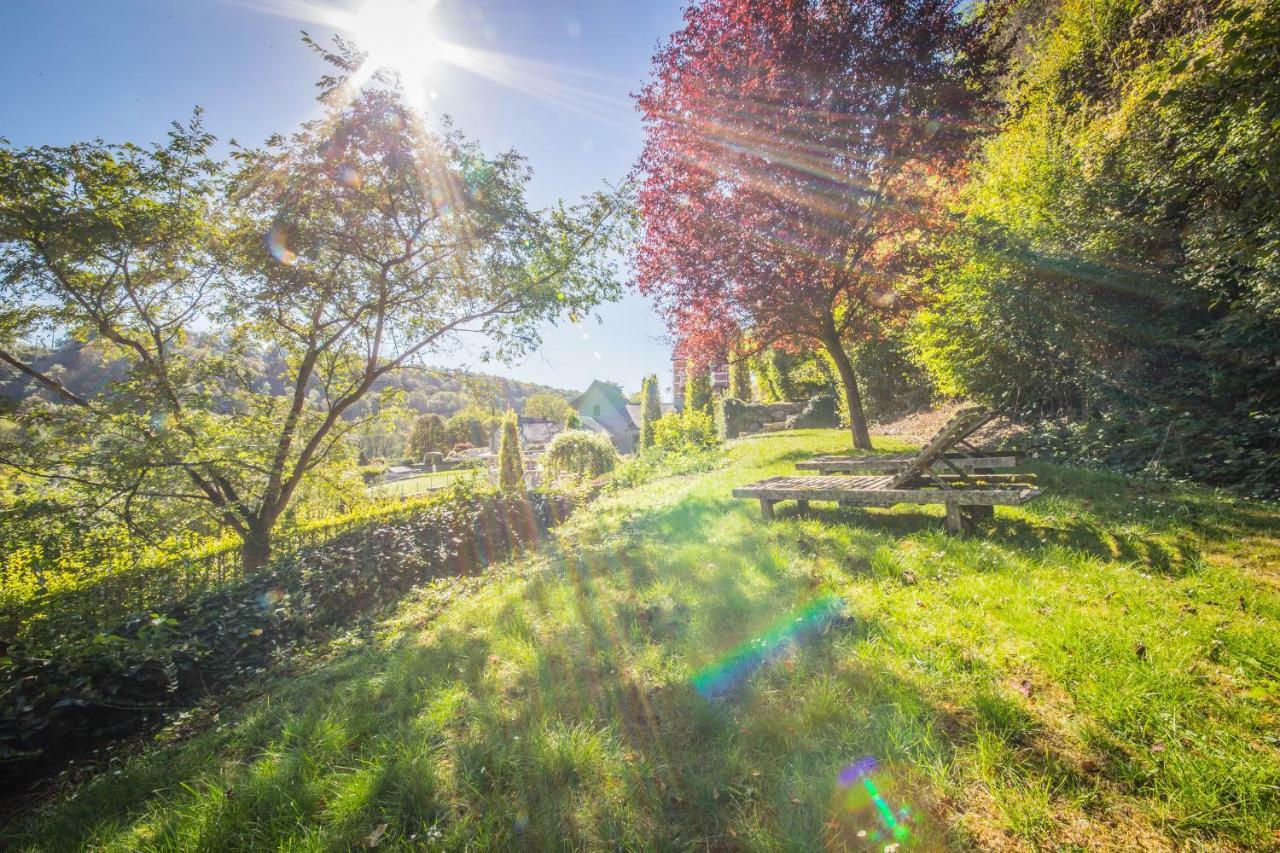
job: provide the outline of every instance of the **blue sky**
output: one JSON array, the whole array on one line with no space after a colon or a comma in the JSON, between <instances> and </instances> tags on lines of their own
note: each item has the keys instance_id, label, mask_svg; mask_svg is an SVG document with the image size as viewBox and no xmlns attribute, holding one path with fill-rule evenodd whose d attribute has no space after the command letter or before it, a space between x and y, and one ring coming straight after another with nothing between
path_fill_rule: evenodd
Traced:
<instances>
[{"instance_id":1,"label":"blue sky","mask_svg":"<svg viewBox=\"0 0 1280 853\"><path fill-rule=\"evenodd\" d=\"M326 68L298 39L300 28L321 40L333 32L321 22L300 20L318 9L357 9L364 0L6 0L3 5L4 51L0 53L0 133L15 145L62 144L85 138L143 142L161 140L171 121L188 117L196 104L205 108L208 128L220 137L254 144L315 114L314 82ZM436 63L427 82L432 113L448 113L460 128L492 151L512 146L527 156L535 173L529 192L535 205L576 197L627 174L639 151L642 130L629 96L641 86L657 43L680 25L682 0L440 0L433 16L438 38L486 53L498 72L485 75L446 63ZM483 370L572 389L583 389L594 378L611 379L634 391L648 371L669 376L669 352L663 324L646 301L634 293L598 311L601 321L546 329L544 347L523 363Z\"/></svg>"}]
</instances>

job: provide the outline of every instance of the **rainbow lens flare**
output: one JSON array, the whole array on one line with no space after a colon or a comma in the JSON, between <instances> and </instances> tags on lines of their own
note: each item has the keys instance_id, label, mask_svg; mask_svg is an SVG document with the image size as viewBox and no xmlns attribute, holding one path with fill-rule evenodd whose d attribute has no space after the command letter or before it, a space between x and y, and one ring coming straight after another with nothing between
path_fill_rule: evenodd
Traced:
<instances>
[{"instance_id":1,"label":"rainbow lens flare","mask_svg":"<svg viewBox=\"0 0 1280 853\"><path fill-rule=\"evenodd\" d=\"M765 633L733 648L724 656L695 673L691 680L696 690L706 698L722 696L732 690L763 665L777 658L800 640L819 632L838 616L844 608L844 600L838 596L829 594L815 599L777 622Z\"/></svg>"},{"instance_id":2,"label":"rainbow lens flare","mask_svg":"<svg viewBox=\"0 0 1280 853\"><path fill-rule=\"evenodd\" d=\"M359 189L362 184L360 175L352 165L343 165L337 170L336 179L341 185L349 189Z\"/></svg>"},{"instance_id":3,"label":"rainbow lens flare","mask_svg":"<svg viewBox=\"0 0 1280 853\"><path fill-rule=\"evenodd\" d=\"M926 814L902 802L895 805L894 800L903 800L901 775L880 767L874 757L866 757L842 769L836 778L838 786L831 821L827 826L833 831L827 845L829 849L879 851L885 853L944 849L943 838Z\"/></svg>"},{"instance_id":4,"label":"rainbow lens flare","mask_svg":"<svg viewBox=\"0 0 1280 853\"><path fill-rule=\"evenodd\" d=\"M288 245L288 238L287 229L282 225L275 225L268 233L265 239L268 250L273 257L282 264L292 266L297 263L297 255Z\"/></svg>"}]
</instances>

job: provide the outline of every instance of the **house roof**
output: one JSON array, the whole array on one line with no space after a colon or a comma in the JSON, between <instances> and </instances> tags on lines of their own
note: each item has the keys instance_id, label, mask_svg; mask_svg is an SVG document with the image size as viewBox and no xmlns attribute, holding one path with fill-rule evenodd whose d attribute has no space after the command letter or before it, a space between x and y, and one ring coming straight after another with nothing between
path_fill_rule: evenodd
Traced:
<instances>
[{"instance_id":1,"label":"house roof","mask_svg":"<svg viewBox=\"0 0 1280 853\"><path fill-rule=\"evenodd\" d=\"M594 389L599 387L600 391L614 408L621 413L626 414L628 403L618 386L598 380L594 380L585 392L570 402L570 405L576 409L581 405L585 397Z\"/></svg>"},{"instance_id":2,"label":"house roof","mask_svg":"<svg viewBox=\"0 0 1280 853\"><path fill-rule=\"evenodd\" d=\"M550 441L562 429L558 423L550 422L521 424L522 441L529 443L535 443L544 444Z\"/></svg>"},{"instance_id":3,"label":"house roof","mask_svg":"<svg viewBox=\"0 0 1280 853\"><path fill-rule=\"evenodd\" d=\"M628 403L626 407L629 416L634 424L638 426L641 422L642 418L642 404L637 404ZM660 414L665 415L675 411L675 404L667 403L660 403Z\"/></svg>"}]
</instances>

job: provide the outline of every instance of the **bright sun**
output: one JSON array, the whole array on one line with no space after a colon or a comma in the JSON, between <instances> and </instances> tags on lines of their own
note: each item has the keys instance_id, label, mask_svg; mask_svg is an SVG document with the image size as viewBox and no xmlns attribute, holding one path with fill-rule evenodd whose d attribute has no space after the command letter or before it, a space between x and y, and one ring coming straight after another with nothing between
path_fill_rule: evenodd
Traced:
<instances>
[{"instance_id":1,"label":"bright sun","mask_svg":"<svg viewBox=\"0 0 1280 853\"><path fill-rule=\"evenodd\" d=\"M432 9L436 0L365 0L353 17L350 32L359 49L367 53L370 70L388 69L398 74L407 90L421 85L427 77L436 58L439 46L433 32Z\"/></svg>"}]
</instances>

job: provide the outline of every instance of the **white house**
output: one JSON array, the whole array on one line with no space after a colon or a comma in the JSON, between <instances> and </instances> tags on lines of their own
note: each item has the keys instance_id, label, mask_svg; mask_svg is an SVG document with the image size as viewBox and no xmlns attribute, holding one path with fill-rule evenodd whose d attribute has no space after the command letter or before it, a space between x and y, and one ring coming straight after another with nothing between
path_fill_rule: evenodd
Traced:
<instances>
[{"instance_id":1,"label":"white house","mask_svg":"<svg viewBox=\"0 0 1280 853\"><path fill-rule=\"evenodd\" d=\"M593 430L607 435L619 452L629 453L635 450L640 435L641 405L629 403L617 385L595 380L585 392L570 403L578 414L583 429ZM670 404L661 404L662 414L673 411L674 407Z\"/></svg>"}]
</instances>

